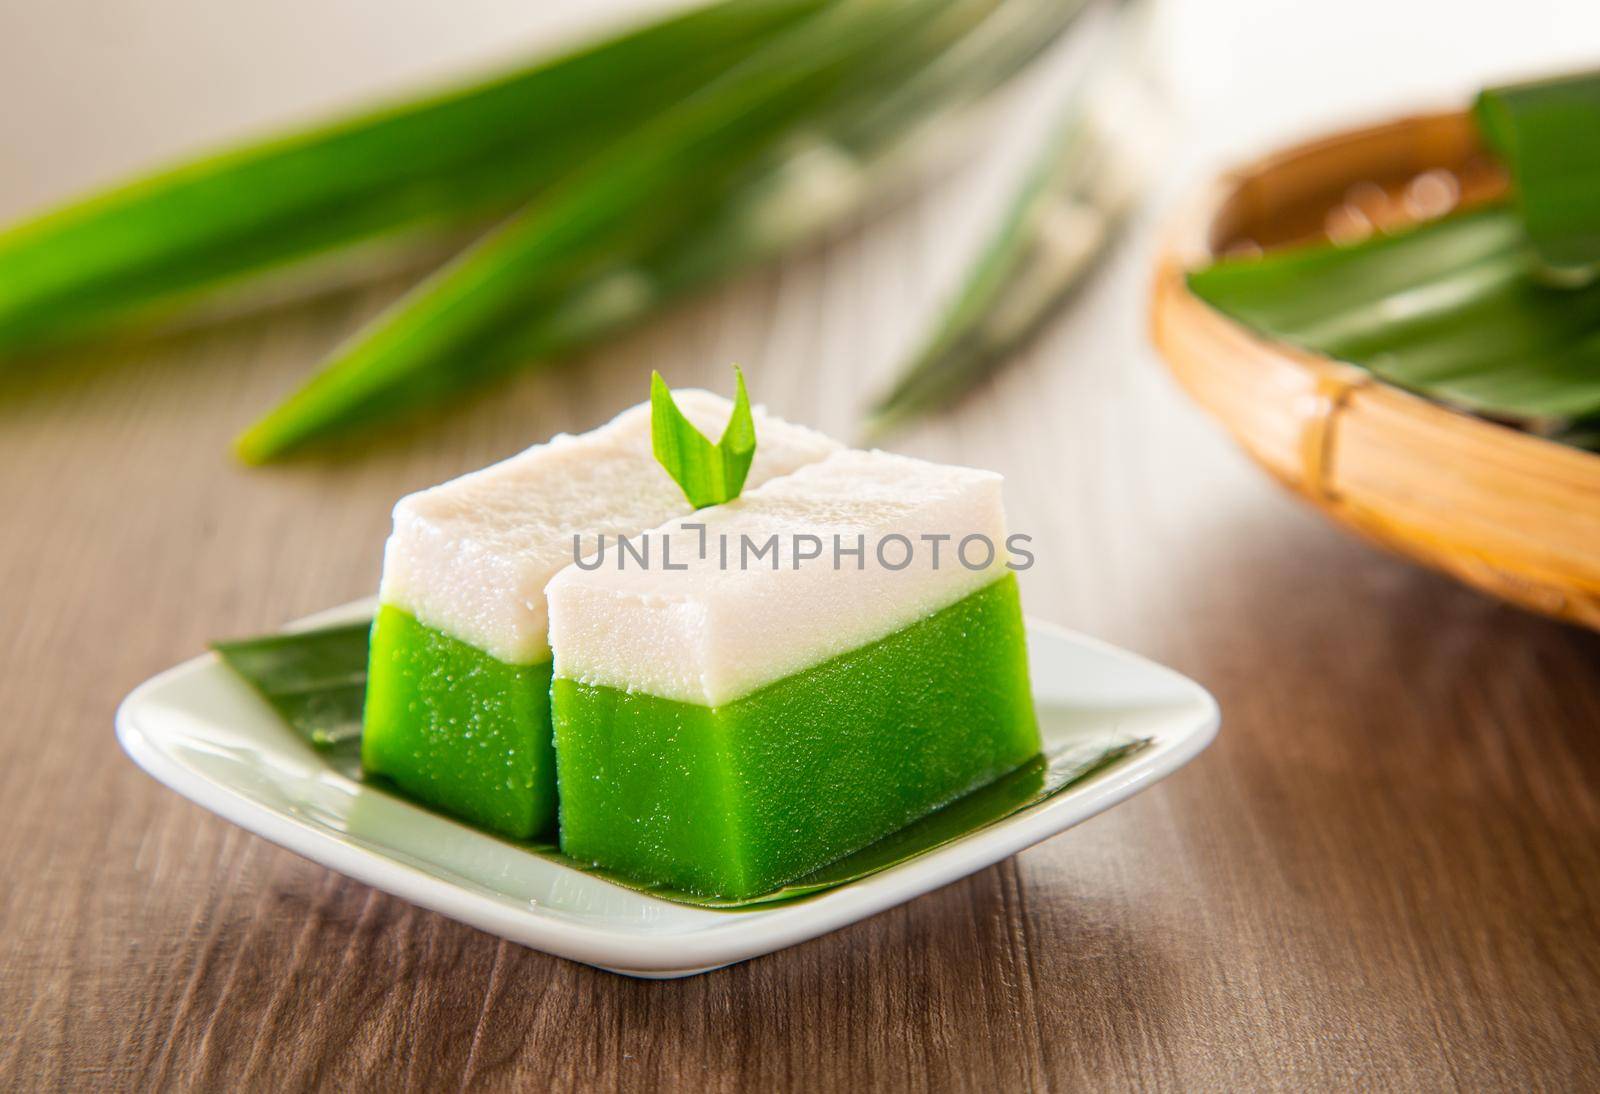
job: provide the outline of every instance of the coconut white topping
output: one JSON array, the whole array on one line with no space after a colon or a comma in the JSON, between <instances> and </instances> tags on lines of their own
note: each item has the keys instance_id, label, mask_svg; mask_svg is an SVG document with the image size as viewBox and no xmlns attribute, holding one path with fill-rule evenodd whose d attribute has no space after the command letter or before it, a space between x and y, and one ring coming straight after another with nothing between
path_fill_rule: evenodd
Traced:
<instances>
[{"instance_id":1,"label":"coconut white topping","mask_svg":"<svg viewBox=\"0 0 1600 1094\"><path fill-rule=\"evenodd\" d=\"M720 505L665 524L623 551L608 543L606 553L565 569L547 586L555 673L561 677L703 705L719 705L895 632L960 600L1002 575L1008 560L1000 475L991 472L936 464L876 451L843 451ZM773 554L762 550L776 536Z\"/></svg>"},{"instance_id":2,"label":"coconut white topping","mask_svg":"<svg viewBox=\"0 0 1600 1094\"><path fill-rule=\"evenodd\" d=\"M629 409L604 426L577 436L562 434L499 463L401 499L394 509L394 527L385 549L380 601L407 611L421 622L509 663L526 664L543 660L549 652L545 585L574 558L574 536L591 546L596 535L632 535L692 510L680 489L652 454L650 406L647 402ZM753 487L839 450L839 443L813 430L788 423L755 408L757 450L746 484ZM709 437L718 437L731 415L732 402L709 392L690 388L673 394L682 412Z\"/></svg>"}]
</instances>

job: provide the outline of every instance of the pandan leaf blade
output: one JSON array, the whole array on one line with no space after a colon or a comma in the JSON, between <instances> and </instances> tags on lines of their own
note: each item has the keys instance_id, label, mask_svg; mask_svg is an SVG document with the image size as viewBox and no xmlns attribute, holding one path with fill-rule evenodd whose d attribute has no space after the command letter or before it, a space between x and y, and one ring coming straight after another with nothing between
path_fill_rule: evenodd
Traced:
<instances>
[{"instance_id":1,"label":"pandan leaf blade","mask_svg":"<svg viewBox=\"0 0 1600 1094\"><path fill-rule=\"evenodd\" d=\"M1486 140L1505 161L1511 173L1516 207L1545 277L1558 285L1583 285L1600 273L1600 72L1592 72L1485 90L1478 98L1474 111Z\"/></svg>"},{"instance_id":2,"label":"pandan leaf blade","mask_svg":"<svg viewBox=\"0 0 1600 1094\"><path fill-rule=\"evenodd\" d=\"M329 124L215 153L85 198L0 233L0 354L11 355L114 330L121 324L161 317L257 274L378 237L431 227L468 225L510 211L677 99L694 92L772 34L828 6L829 0L728 0L611 37L507 74Z\"/></svg>"},{"instance_id":3,"label":"pandan leaf blade","mask_svg":"<svg viewBox=\"0 0 1600 1094\"><path fill-rule=\"evenodd\" d=\"M754 458L757 442L753 418L742 370L735 365L736 391L734 405L729 422L717 444L723 470L724 488L728 499L737 497L741 492Z\"/></svg>"},{"instance_id":4,"label":"pandan leaf blade","mask_svg":"<svg viewBox=\"0 0 1600 1094\"><path fill-rule=\"evenodd\" d=\"M1214 307L1266 335L1367 368L1385 381L1459 408L1531 426L1580 421L1600 415L1600 283L1573 289L1551 286L1514 210L1496 205L1350 245L1316 245L1251 257L1229 258L1188 275L1189 288Z\"/></svg>"},{"instance_id":5,"label":"pandan leaf blade","mask_svg":"<svg viewBox=\"0 0 1600 1094\"><path fill-rule=\"evenodd\" d=\"M967 0L842 7L797 26L720 84L700 92L696 110L728 98L767 68L814 68L824 52L835 57L820 94L789 104L789 114L730 150L714 139L700 143L698 157L663 151L663 140L682 148L682 120L662 120L566 189L529 208L338 351L322 372L239 438L236 449L246 462L266 462L309 444L416 413L520 365L551 360L649 314L667 301L787 246L857 207L875 191L875 178L892 178L896 155L940 113L979 96L1013 73L1074 21L1079 5L1039 5L1036 0ZM590 225L589 235L568 236L565 254L535 251L545 230L566 221ZM457 292L480 277L499 299L475 314ZM643 183L631 195L617 196L601 174ZM1003 22L1002 32L969 38L971 28L989 29L991 19ZM613 199L602 216L586 208L609 194ZM451 312L463 321L446 329ZM819 181L817 162L830 165Z\"/></svg>"}]
</instances>

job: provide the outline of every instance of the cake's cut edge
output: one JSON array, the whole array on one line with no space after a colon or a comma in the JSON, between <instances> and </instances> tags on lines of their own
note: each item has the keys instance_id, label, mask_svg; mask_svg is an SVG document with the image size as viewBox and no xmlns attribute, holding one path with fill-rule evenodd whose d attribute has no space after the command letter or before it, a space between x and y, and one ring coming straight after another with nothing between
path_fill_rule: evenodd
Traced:
<instances>
[{"instance_id":1,"label":"cake's cut edge","mask_svg":"<svg viewBox=\"0 0 1600 1094\"><path fill-rule=\"evenodd\" d=\"M556 818L555 758L550 726L551 661L511 665L421 622L400 608L381 604L373 624L361 754L364 774L386 777L409 796L491 832L519 840L553 834Z\"/></svg>"}]
</instances>

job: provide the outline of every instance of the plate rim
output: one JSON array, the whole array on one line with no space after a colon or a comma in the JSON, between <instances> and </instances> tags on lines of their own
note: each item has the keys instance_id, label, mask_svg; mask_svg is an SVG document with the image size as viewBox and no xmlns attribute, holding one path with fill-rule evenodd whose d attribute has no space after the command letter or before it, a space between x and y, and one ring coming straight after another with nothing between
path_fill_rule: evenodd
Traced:
<instances>
[{"instance_id":1,"label":"plate rim","mask_svg":"<svg viewBox=\"0 0 1600 1094\"><path fill-rule=\"evenodd\" d=\"M783 949L869 917L990 866L1114 806L1187 765L1214 740L1220 726L1220 707L1207 689L1182 673L1102 640L1050 623L1028 618L1027 630L1139 664L1183 685L1204 711L1196 728L1160 743L1153 754L1131 757L1084 786L873 875L798 902L743 910L694 909L726 919L726 923L679 934L648 934L567 921L542 913L536 904L518 907L344 837L332 829L280 812L221 781L186 767L139 722L146 702L179 679L224 667L214 651L192 657L138 684L118 705L114 721L117 740L133 762L159 783L210 812L304 858L410 902L531 948L627 975L657 978L692 975ZM357 613L370 598L307 616L287 629L310 626ZM633 890L626 890L643 901L662 899ZM429 813L442 824L460 824L445 816Z\"/></svg>"}]
</instances>

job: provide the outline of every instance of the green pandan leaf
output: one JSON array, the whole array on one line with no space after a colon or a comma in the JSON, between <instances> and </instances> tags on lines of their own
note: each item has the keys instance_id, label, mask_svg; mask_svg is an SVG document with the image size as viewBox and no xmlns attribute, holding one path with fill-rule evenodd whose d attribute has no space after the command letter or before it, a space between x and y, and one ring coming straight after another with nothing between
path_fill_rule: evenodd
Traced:
<instances>
[{"instance_id":1,"label":"green pandan leaf","mask_svg":"<svg viewBox=\"0 0 1600 1094\"><path fill-rule=\"evenodd\" d=\"M1150 744L1148 740L1111 731L1089 732L1058 745L1009 774L857 852L768 893L735 900L703 896L645 884L563 855L554 843L513 841L515 845L568 868L667 900L709 909L732 911L770 906L811 897L881 872L1043 804L1065 790L1104 771ZM358 740L367 668L367 649L370 622L214 644L226 663L265 696L288 725L323 750L330 772L352 773L349 747ZM384 792L396 792L391 783L379 782Z\"/></svg>"},{"instance_id":2,"label":"green pandan leaf","mask_svg":"<svg viewBox=\"0 0 1600 1094\"><path fill-rule=\"evenodd\" d=\"M1476 117L1487 141L1507 163L1513 179L1516 204L1526 232L1548 279L1563 285L1585 284L1600 273L1600 72L1592 72L1483 91L1476 104Z\"/></svg>"},{"instance_id":3,"label":"green pandan leaf","mask_svg":"<svg viewBox=\"0 0 1600 1094\"><path fill-rule=\"evenodd\" d=\"M357 743L361 733L370 621L329 628L212 643L224 662L256 689L290 726L320 749Z\"/></svg>"},{"instance_id":4,"label":"green pandan leaf","mask_svg":"<svg viewBox=\"0 0 1600 1094\"><path fill-rule=\"evenodd\" d=\"M950 136L939 129L1030 62L1071 27L1083 9L1081 0L897 0L836 4L777 35L698 94L667 109L492 231L335 352L323 370L246 432L236 443L240 458L255 464L446 405L463 393L523 366L545 365L649 315L670 301L793 246L907 181L916 163Z\"/></svg>"},{"instance_id":5,"label":"green pandan leaf","mask_svg":"<svg viewBox=\"0 0 1600 1094\"><path fill-rule=\"evenodd\" d=\"M683 490L690 503L698 509L728 501L739 495L753 459L756 446L755 430L742 371L735 365L736 393L732 415L719 441L713 445L679 410L665 382L658 372L652 372L651 392L653 452L656 458Z\"/></svg>"},{"instance_id":6,"label":"green pandan leaf","mask_svg":"<svg viewBox=\"0 0 1600 1094\"><path fill-rule=\"evenodd\" d=\"M1217 309L1263 333L1365 368L1389 382L1459 408L1530 425L1582 421L1600 415L1600 282L1580 288L1556 288L1541 276L1540 262L1510 207L1496 207L1447 218L1393 235L1380 235L1355 245L1318 245L1275 252L1262 257L1226 259L1189 275L1190 289Z\"/></svg>"},{"instance_id":7,"label":"green pandan leaf","mask_svg":"<svg viewBox=\"0 0 1600 1094\"><path fill-rule=\"evenodd\" d=\"M420 96L346 119L219 151L69 204L0 233L0 354L26 351L114 331L120 324L162 317L252 276L382 237L476 226L518 208L619 143L668 106L691 96L765 42L827 7L827 0L722 0L448 91Z\"/></svg>"}]
</instances>

